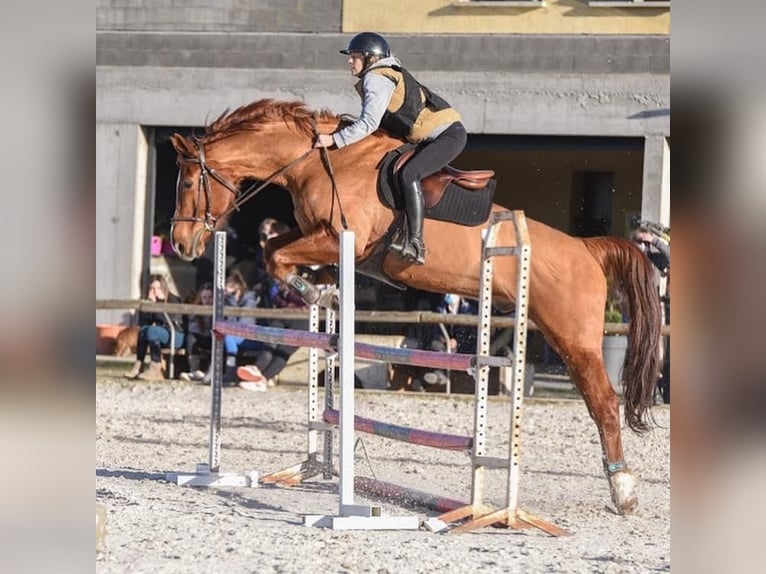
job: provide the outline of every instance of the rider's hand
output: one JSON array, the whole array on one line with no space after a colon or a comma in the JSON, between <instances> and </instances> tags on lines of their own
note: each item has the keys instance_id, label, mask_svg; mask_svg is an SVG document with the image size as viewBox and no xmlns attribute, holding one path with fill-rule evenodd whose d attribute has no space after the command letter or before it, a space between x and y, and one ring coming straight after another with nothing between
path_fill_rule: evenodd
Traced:
<instances>
[{"instance_id":1,"label":"rider's hand","mask_svg":"<svg viewBox=\"0 0 766 574\"><path fill-rule=\"evenodd\" d=\"M331 134L319 134L316 139L314 143L313 147L318 148L326 148L330 147L334 145L334 140Z\"/></svg>"}]
</instances>

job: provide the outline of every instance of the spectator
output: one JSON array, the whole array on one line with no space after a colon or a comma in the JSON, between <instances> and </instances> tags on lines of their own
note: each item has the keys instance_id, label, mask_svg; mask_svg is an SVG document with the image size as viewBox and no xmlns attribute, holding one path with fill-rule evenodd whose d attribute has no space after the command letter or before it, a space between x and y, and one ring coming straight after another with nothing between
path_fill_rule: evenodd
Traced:
<instances>
[{"instance_id":1,"label":"spectator","mask_svg":"<svg viewBox=\"0 0 766 574\"><path fill-rule=\"evenodd\" d=\"M140 327L136 353L136 361L133 366L124 376L129 379L156 380L164 379L162 364L161 349L170 345L171 335L165 312L140 312L138 322ZM165 278L160 275L152 275L150 279L147 297L149 301L156 303L181 303L180 297L170 292ZM184 343L184 335L186 323L186 317L176 314L166 314L175 332L175 348L181 348ZM148 350L150 354L150 362L148 368L144 371L144 362Z\"/></svg>"},{"instance_id":2,"label":"spectator","mask_svg":"<svg viewBox=\"0 0 766 574\"><path fill-rule=\"evenodd\" d=\"M224 339L225 368L223 376L223 383L236 383L236 370L237 356L240 352L263 349L263 343L242 337L225 334ZM228 275L225 284L225 296L224 305L228 307L248 308L252 309L258 307L258 299L253 291L249 289L242 275L238 271L234 271ZM234 321L246 325L253 325L257 322L254 317L236 316L238 317L227 317L227 320ZM209 384L213 373L210 368L203 379L204 383Z\"/></svg>"},{"instance_id":3,"label":"spectator","mask_svg":"<svg viewBox=\"0 0 766 574\"><path fill-rule=\"evenodd\" d=\"M435 328L431 345L431 350L441 352L476 354L477 328L473 325L440 324ZM451 315L463 314L478 315L478 308L476 303L455 294L446 294L436 308L436 312ZM441 385L446 384L448 377L447 373L441 369L424 374L424 381L431 385L437 384Z\"/></svg>"},{"instance_id":4,"label":"spectator","mask_svg":"<svg viewBox=\"0 0 766 574\"><path fill-rule=\"evenodd\" d=\"M297 347L275 344L264 344L262 349L257 352L254 364L243 366L237 369L237 375L240 380L240 387L249 390L263 390L267 387L275 384L277 375L283 370L290 356L296 351ZM266 306L274 308L287 309L306 309L306 304L298 294L280 281L269 276L263 281L269 286L266 295ZM272 219L265 219L261 226L261 241L263 246L270 239L289 231L289 227L282 222ZM306 321L298 319L273 319L269 322L270 326L281 328L307 329Z\"/></svg>"},{"instance_id":5,"label":"spectator","mask_svg":"<svg viewBox=\"0 0 766 574\"><path fill-rule=\"evenodd\" d=\"M271 239L289 231L290 229L288 225L276 219L270 217L263 220L259 226L259 245L256 277L257 292L261 294L261 306L269 308L273 306L270 300L270 295L274 280L266 271L263 256L266 244Z\"/></svg>"},{"instance_id":6,"label":"spectator","mask_svg":"<svg viewBox=\"0 0 766 574\"><path fill-rule=\"evenodd\" d=\"M208 315L194 315L189 318L187 331L185 339L185 347L189 364L189 371L180 373L179 379L188 381L192 380L199 381L203 379L205 374L201 367L200 351L204 349L209 351L212 347L212 317ZM213 286L207 282L199 288L191 299L190 303L212 308L213 302Z\"/></svg>"},{"instance_id":7,"label":"spectator","mask_svg":"<svg viewBox=\"0 0 766 574\"><path fill-rule=\"evenodd\" d=\"M652 233L648 227L641 226L633 232L632 239L647 256L663 277L667 276L669 272L670 262L670 248L669 243L659 236Z\"/></svg>"}]
</instances>

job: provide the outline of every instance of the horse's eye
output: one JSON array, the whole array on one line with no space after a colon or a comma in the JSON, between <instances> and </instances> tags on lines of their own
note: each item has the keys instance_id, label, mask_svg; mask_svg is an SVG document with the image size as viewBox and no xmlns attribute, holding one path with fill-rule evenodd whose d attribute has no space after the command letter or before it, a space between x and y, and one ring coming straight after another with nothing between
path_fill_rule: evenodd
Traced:
<instances>
[{"instance_id":1,"label":"horse's eye","mask_svg":"<svg viewBox=\"0 0 766 574\"><path fill-rule=\"evenodd\" d=\"M186 189L191 189L193 185L193 182L189 179L184 179L182 183L183 183L183 187Z\"/></svg>"}]
</instances>

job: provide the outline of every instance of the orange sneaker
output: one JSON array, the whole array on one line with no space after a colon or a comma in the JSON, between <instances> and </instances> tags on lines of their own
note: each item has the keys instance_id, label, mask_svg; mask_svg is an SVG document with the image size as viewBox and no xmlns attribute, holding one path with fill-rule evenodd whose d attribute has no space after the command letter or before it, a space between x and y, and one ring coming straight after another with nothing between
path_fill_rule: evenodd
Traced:
<instances>
[{"instance_id":1,"label":"orange sneaker","mask_svg":"<svg viewBox=\"0 0 766 574\"><path fill-rule=\"evenodd\" d=\"M265 382L266 378L255 365L239 366L236 372L237 376L240 381Z\"/></svg>"}]
</instances>

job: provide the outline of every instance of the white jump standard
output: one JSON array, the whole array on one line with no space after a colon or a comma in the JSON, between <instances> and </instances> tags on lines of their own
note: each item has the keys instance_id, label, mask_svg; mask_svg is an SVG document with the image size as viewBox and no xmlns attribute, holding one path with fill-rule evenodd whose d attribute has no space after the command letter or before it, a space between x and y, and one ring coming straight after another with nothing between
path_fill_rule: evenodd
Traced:
<instances>
[{"instance_id":1,"label":"white jump standard","mask_svg":"<svg viewBox=\"0 0 766 574\"><path fill-rule=\"evenodd\" d=\"M381 508L376 506L362 506L354 503L354 358L355 317L354 276L355 271L354 258L354 233L349 231L343 231L340 238L340 324L339 339L340 395L339 507L337 515L304 515L304 524L308 526L328 527L336 530L357 529L420 529L420 519L416 516L383 516Z\"/></svg>"},{"instance_id":2,"label":"white jump standard","mask_svg":"<svg viewBox=\"0 0 766 574\"><path fill-rule=\"evenodd\" d=\"M258 471L252 471L241 473L220 471L220 446L222 393L223 379L223 340L219 337L213 337L211 359L211 398L209 459L207 463L197 463L196 473L167 473L166 479L179 485L217 487L225 486L242 487L255 487L258 483ZM214 242L215 260L213 297L214 312L212 319L212 327L214 332L217 324L223 320L223 314L225 291L226 232L215 232Z\"/></svg>"}]
</instances>

